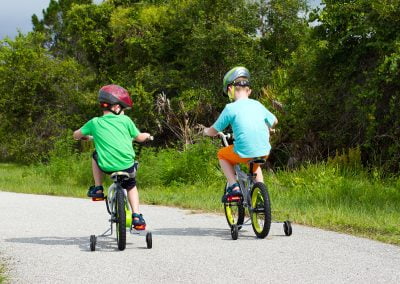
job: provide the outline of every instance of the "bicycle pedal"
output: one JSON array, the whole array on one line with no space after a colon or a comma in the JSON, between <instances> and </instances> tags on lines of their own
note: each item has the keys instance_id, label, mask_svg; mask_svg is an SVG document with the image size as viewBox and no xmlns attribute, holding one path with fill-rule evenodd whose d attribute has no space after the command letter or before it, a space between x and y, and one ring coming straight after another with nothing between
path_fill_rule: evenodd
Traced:
<instances>
[{"instance_id":1,"label":"bicycle pedal","mask_svg":"<svg viewBox=\"0 0 400 284\"><path fill-rule=\"evenodd\" d=\"M92 201L102 201L106 198L103 197L99 197L101 198L97 197L92 197Z\"/></svg>"}]
</instances>

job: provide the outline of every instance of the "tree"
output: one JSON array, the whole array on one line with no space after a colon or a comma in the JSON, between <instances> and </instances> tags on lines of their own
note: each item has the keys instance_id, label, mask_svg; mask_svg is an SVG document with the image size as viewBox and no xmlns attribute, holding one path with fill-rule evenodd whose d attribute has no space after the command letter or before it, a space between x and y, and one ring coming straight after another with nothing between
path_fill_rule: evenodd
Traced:
<instances>
[{"instance_id":1,"label":"tree","mask_svg":"<svg viewBox=\"0 0 400 284\"><path fill-rule=\"evenodd\" d=\"M77 127L88 112L88 107L92 102L92 97L88 91L87 85L91 80L90 74L73 60L69 59L62 60L56 59L45 49L41 45L45 36L41 34L33 33L26 36L18 35L14 41L10 40L2 41L0 45L0 140L1 144L0 159L27 162L36 161L45 158L48 152L52 147L54 141L64 130Z\"/></svg>"},{"instance_id":2,"label":"tree","mask_svg":"<svg viewBox=\"0 0 400 284\"><path fill-rule=\"evenodd\" d=\"M45 42L47 47L52 50L60 56L63 55L62 51L66 46L66 38L64 34L66 19L68 12L74 4L91 4L93 0L50 0L48 8L42 10L43 18L41 21L35 13L32 17L33 31L44 33L46 36Z\"/></svg>"},{"instance_id":3,"label":"tree","mask_svg":"<svg viewBox=\"0 0 400 284\"><path fill-rule=\"evenodd\" d=\"M399 170L400 155L399 130L399 113L395 110L400 108L399 83L399 44L400 34L398 29L400 9L400 1L349 1L334 1L326 0L324 9L318 13L317 18L320 24L314 27L310 38L294 54L288 67L288 80L293 96L288 99L291 125L299 125L296 137L292 137L288 140L297 141L299 145L312 145L313 153L319 153L323 157L344 149L361 145L363 160L366 164L380 165L393 171Z\"/></svg>"}]
</instances>

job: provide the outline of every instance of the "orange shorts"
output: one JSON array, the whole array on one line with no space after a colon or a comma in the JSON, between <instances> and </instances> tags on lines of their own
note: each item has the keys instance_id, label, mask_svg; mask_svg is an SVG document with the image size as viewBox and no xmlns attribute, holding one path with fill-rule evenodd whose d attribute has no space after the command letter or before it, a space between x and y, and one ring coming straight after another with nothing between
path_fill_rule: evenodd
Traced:
<instances>
[{"instance_id":1,"label":"orange shorts","mask_svg":"<svg viewBox=\"0 0 400 284\"><path fill-rule=\"evenodd\" d=\"M227 160L230 164L234 165L242 163L246 163L255 158L243 158L236 154L233 149L234 145L230 145L228 146L220 149L217 154L219 160ZM254 163L253 167L253 171L257 170L259 166L258 164ZM268 159L268 156L264 156L260 158Z\"/></svg>"}]
</instances>

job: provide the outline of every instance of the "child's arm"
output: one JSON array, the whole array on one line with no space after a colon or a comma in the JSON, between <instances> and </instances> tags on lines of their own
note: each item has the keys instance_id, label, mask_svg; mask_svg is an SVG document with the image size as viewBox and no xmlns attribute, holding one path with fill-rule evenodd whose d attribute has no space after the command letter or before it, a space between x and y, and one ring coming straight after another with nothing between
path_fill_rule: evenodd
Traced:
<instances>
[{"instance_id":1,"label":"child's arm","mask_svg":"<svg viewBox=\"0 0 400 284\"><path fill-rule=\"evenodd\" d=\"M273 129L278 123L278 121L275 117L275 120L270 128L271 129Z\"/></svg>"},{"instance_id":2,"label":"child's arm","mask_svg":"<svg viewBox=\"0 0 400 284\"><path fill-rule=\"evenodd\" d=\"M75 131L74 130L73 137L75 140L79 140L83 138L85 135L82 134L81 129L79 129Z\"/></svg>"},{"instance_id":3,"label":"child's arm","mask_svg":"<svg viewBox=\"0 0 400 284\"><path fill-rule=\"evenodd\" d=\"M212 137L217 135L218 133L218 132L215 128L211 126L212 127L206 128L204 128L203 133L203 134L208 136L212 136Z\"/></svg>"},{"instance_id":4,"label":"child's arm","mask_svg":"<svg viewBox=\"0 0 400 284\"><path fill-rule=\"evenodd\" d=\"M135 139L135 141L140 142L145 142L147 139L148 141L151 136L149 133L139 133L139 134Z\"/></svg>"}]
</instances>

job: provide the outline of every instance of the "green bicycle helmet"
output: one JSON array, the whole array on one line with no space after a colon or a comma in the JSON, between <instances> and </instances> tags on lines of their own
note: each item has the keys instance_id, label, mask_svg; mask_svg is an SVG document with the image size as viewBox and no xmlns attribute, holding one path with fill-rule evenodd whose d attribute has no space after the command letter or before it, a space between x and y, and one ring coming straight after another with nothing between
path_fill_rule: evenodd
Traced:
<instances>
[{"instance_id":1,"label":"green bicycle helmet","mask_svg":"<svg viewBox=\"0 0 400 284\"><path fill-rule=\"evenodd\" d=\"M227 93L228 86L236 83L235 80L240 77L243 77L249 79L238 82L240 86L250 86L250 74L247 68L240 66L237 67L235 67L227 72L224 77L223 80L223 90L224 94L228 94Z\"/></svg>"}]
</instances>

